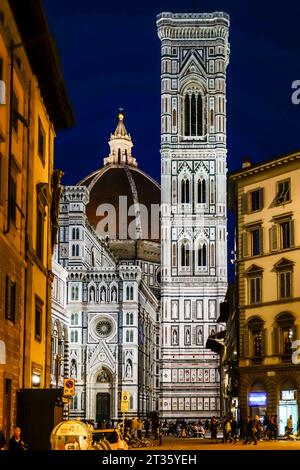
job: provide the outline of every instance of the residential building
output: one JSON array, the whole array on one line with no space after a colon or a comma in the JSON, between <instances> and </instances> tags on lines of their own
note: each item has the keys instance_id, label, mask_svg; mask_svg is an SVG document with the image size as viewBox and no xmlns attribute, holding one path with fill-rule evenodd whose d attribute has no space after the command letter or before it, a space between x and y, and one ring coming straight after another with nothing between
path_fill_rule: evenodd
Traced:
<instances>
[{"instance_id":1,"label":"residential building","mask_svg":"<svg viewBox=\"0 0 300 470\"><path fill-rule=\"evenodd\" d=\"M241 416L244 421L248 414L263 416L268 415L278 415L280 435L284 434L287 418L292 414L295 427L298 421L300 401L300 367L297 355L295 341L299 339L300 312L300 187L300 152L293 152L262 163L252 164L248 161L244 163L243 168L230 175L230 203L236 214L236 289L238 294L237 307L239 322L239 400Z\"/></svg>"},{"instance_id":2,"label":"residential building","mask_svg":"<svg viewBox=\"0 0 300 470\"><path fill-rule=\"evenodd\" d=\"M26 388L44 388L50 386L51 339L51 311L52 255L56 237L56 200L59 193L59 173L55 172L53 158L55 136L58 131L70 127L73 123L73 115L64 84L55 47L40 0L25 2L2 0L0 7L0 261L0 317L0 427L8 439L16 422L17 408L17 391Z\"/></svg>"}]
</instances>

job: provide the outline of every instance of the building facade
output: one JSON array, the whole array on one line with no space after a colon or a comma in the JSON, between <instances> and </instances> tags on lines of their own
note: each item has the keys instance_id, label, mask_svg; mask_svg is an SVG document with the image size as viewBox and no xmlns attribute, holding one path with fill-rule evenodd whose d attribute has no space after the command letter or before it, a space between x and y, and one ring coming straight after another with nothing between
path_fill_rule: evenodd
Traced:
<instances>
[{"instance_id":1,"label":"building facade","mask_svg":"<svg viewBox=\"0 0 300 470\"><path fill-rule=\"evenodd\" d=\"M299 187L300 169L300 153L296 152L255 165L245 162L242 170L234 172L230 177L230 202L236 214L237 259L236 273L237 305L239 320L239 399L242 420L250 413L261 416L274 414L278 416L279 434L284 434L287 418L292 414L295 431L298 422L300 399L300 365L295 341L299 340L300 310L300 240L299 221L300 193Z\"/></svg>"},{"instance_id":2,"label":"building facade","mask_svg":"<svg viewBox=\"0 0 300 470\"><path fill-rule=\"evenodd\" d=\"M228 41L229 17L226 13L216 12L205 14L184 14L162 13L157 18L158 35L161 41L161 189L162 212L161 225L162 275L161 298L161 370L160 411L164 418L197 418L218 415L220 411L218 361L217 355L205 347L207 338L213 332L218 332L217 319L219 315L219 307L227 291L226 166L226 69L229 59L229 46Z\"/></svg>"},{"instance_id":3,"label":"building facade","mask_svg":"<svg viewBox=\"0 0 300 470\"><path fill-rule=\"evenodd\" d=\"M53 256L52 265L53 280L52 285L52 310L51 315L52 319L51 328L51 388L59 388L64 386L64 378L69 376L69 329L70 323L66 308L67 304L67 279L68 273L57 261L58 249L56 248Z\"/></svg>"},{"instance_id":4,"label":"building facade","mask_svg":"<svg viewBox=\"0 0 300 470\"><path fill-rule=\"evenodd\" d=\"M128 391L130 398L128 416L144 416L157 409L159 328L159 274L160 260L159 231L152 239L148 231L148 223L144 223L141 216L143 208L147 207L151 212L151 205L159 205L160 190L158 185L147 175L137 168L137 163L131 152L133 144L123 122L124 116L120 113L117 127L110 139L110 155L104 159L104 166L87 176L76 186L64 187L60 204L59 229L57 260L67 273L67 303L65 311L69 321L69 376L76 380L76 393L71 404L70 416L98 421L121 418L120 403L121 392Z\"/></svg>"},{"instance_id":5,"label":"building facade","mask_svg":"<svg viewBox=\"0 0 300 470\"><path fill-rule=\"evenodd\" d=\"M0 260L0 427L8 439L16 422L17 406L16 399L18 390L23 388L48 387L50 382L51 347L50 343L51 319L51 260L55 237L55 198L58 188L58 179L53 167L53 149L56 132L73 124L73 116L61 75L58 58L55 51L40 0L32 3L2 0L0 7Z\"/></svg>"}]
</instances>

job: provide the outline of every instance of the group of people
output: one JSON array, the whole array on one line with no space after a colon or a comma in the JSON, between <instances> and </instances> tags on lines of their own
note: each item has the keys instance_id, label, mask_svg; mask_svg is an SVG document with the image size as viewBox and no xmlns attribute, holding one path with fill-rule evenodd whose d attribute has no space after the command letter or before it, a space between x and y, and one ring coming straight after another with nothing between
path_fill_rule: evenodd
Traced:
<instances>
[{"instance_id":1,"label":"group of people","mask_svg":"<svg viewBox=\"0 0 300 470\"><path fill-rule=\"evenodd\" d=\"M0 451L9 449L7 450L14 452L26 451L28 448L23 439L21 434L21 430L20 427L16 427L15 426L14 431L12 436L7 443L3 432L0 429Z\"/></svg>"}]
</instances>

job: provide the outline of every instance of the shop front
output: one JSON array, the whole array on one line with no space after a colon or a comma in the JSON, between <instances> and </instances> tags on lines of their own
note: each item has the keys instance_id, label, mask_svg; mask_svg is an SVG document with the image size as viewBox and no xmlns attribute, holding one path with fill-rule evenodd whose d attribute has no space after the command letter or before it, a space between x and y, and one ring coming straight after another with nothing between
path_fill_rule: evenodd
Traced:
<instances>
[{"instance_id":1,"label":"shop front","mask_svg":"<svg viewBox=\"0 0 300 470\"><path fill-rule=\"evenodd\" d=\"M297 392L296 386L291 382L287 382L280 388L280 396L278 409L279 423L279 435L282 436L284 435L289 417L292 416L293 432L297 432L298 415Z\"/></svg>"},{"instance_id":2,"label":"shop front","mask_svg":"<svg viewBox=\"0 0 300 470\"><path fill-rule=\"evenodd\" d=\"M248 406L252 417L258 416L262 421L267 411L267 393L262 384L254 384L248 394Z\"/></svg>"}]
</instances>

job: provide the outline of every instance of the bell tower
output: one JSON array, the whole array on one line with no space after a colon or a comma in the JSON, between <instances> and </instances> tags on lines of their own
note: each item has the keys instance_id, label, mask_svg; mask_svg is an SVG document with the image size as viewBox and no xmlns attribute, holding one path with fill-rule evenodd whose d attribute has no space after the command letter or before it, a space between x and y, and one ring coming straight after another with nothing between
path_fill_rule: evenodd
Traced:
<instances>
[{"instance_id":1,"label":"bell tower","mask_svg":"<svg viewBox=\"0 0 300 470\"><path fill-rule=\"evenodd\" d=\"M160 413L165 418L204 418L220 414L218 357L205 347L208 336L219 331L220 327L217 323L220 302L224 299L227 287L227 263L226 152L226 69L229 59L229 16L224 12L179 14L164 12L157 16L158 35L161 41L161 179L162 207L161 244L162 283L161 306L162 315L161 326L161 372Z\"/></svg>"}]
</instances>

